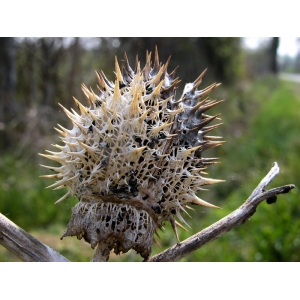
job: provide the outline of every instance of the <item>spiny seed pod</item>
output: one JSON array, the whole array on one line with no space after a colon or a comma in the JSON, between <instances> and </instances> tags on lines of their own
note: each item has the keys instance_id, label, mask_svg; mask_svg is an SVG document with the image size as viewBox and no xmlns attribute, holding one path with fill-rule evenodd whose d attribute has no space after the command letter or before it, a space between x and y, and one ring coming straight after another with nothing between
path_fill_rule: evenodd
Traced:
<instances>
[{"instance_id":1,"label":"spiny seed pod","mask_svg":"<svg viewBox=\"0 0 300 300\"><path fill-rule=\"evenodd\" d=\"M156 230L162 229L165 221L170 222L178 240L176 226L184 228L175 218L187 225L180 213L186 213L189 203L211 207L217 207L198 198L197 194L205 186L223 181L202 177L207 166L216 163L217 158L203 158L202 153L207 149L221 145L220 137L205 135L221 124L207 126L211 121L218 119L218 115L210 116L206 114L207 110L222 102L210 99L207 95L220 84L215 83L202 90L197 90L206 70L192 83L186 84L180 100L175 99L176 85L181 81L174 77L177 68L168 75L167 68L170 58L163 66L159 61L156 48L154 65L151 61L151 53L146 53L146 65L141 71L139 61L134 72L130 66L125 53L122 73L116 58L115 63L115 71L116 79L114 83L108 80L103 72L97 72L100 93L96 94L83 84L82 89L89 103L89 107L84 106L74 98L80 113L62 108L73 124L73 128L69 130L59 125L60 129L56 129L62 136L63 146L54 145L60 152L47 151L50 155L40 155L60 163L60 167L43 166L58 173L42 177L60 179L49 187L57 189L67 188L68 192L55 203L57 203L72 195L77 197L79 202L72 210L71 219L62 237L75 236L79 239L83 238L94 248L99 245L101 259L108 260L111 249L117 254L133 249L145 259L149 257Z\"/></svg>"}]
</instances>

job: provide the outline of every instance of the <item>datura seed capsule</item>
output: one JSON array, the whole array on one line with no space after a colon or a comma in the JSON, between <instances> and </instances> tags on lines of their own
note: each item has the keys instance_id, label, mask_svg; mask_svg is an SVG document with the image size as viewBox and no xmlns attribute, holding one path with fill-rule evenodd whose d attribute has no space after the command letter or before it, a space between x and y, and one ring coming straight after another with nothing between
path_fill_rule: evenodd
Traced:
<instances>
[{"instance_id":1,"label":"datura seed capsule","mask_svg":"<svg viewBox=\"0 0 300 300\"><path fill-rule=\"evenodd\" d=\"M215 158L203 158L202 153L207 149L221 145L220 137L205 135L221 124L209 125L218 116L208 116L206 111L222 102L209 99L208 94L220 84L215 83L202 90L197 90L205 71L192 83L186 84L182 95L179 100L175 99L176 86L179 82L178 78L174 78L175 70L170 75L167 71L168 62L164 65L160 64L156 48L153 66L151 62L151 53L147 53L145 66L141 71L139 62L134 72L130 66L125 53L122 73L116 58L115 63L115 82L109 81L102 71L96 73L99 82L97 94L83 84L82 89L88 103L87 108L74 98L80 114L61 107L74 126L70 130L59 125L60 129L56 129L62 136L63 146L53 145L61 151L40 155L60 163L60 167L45 167L58 173L54 175L47 175L43 177L59 179L49 187L57 189L67 188L67 193L55 203L61 202L70 196L76 196L79 201L72 210L72 216L62 238L68 236L76 236L101 250L102 259L107 260L112 249L117 254L133 249L146 259L150 256L155 232L162 228L165 221L170 222L178 240L177 227L184 228L175 218L187 225L180 213L185 213L189 203L210 207L217 207L201 199L197 195L205 186L223 181L204 177L206 167L217 162Z\"/></svg>"}]
</instances>

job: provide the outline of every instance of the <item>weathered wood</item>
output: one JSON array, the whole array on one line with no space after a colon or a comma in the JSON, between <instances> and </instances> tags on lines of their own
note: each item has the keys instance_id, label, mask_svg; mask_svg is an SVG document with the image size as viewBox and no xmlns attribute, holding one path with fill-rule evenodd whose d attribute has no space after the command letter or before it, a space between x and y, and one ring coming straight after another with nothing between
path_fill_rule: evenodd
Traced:
<instances>
[{"instance_id":1,"label":"weathered wood","mask_svg":"<svg viewBox=\"0 0 300 300\"><path fill-rule=\"evenodd\" d=\"M59 253L54 250L48 246L42 243L38 240L19 227L0 213L0 244L6 248L20 259L27 262L68 262L68 260Z\"/></svg>"},{"instance_id":2,"label":"weathered wood","mask_svg":"<svg viewBox=\"0 0 300 300\"><path fill-rule=\"evenodd\" d=\"M263 200L273 198L280 194L286 193L293 189L295 185L287 185L266 191L264 190L267 186L275 177L279 172L279 168L277 163L275 163L270 171L259 184L250 196L245 202L245 203L233 212L217 222L178 244L148 259L148 262L177 261L214 240L224 234L247 221L255 212L257 207Z\"/></svg>"}]
</instances>

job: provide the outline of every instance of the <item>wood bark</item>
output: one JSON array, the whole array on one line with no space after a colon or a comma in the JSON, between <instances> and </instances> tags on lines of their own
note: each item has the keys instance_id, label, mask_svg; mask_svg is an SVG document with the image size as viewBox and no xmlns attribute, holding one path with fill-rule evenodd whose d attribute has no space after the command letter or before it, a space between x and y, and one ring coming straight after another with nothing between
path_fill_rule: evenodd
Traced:
<instances>
[{"instance_id":1,"label":"wood bark","mask_svg":"<svg viewBox=\"0 0 300 300\"><path fill-rule=\"evenodd\" d=\"M279 172L279 166L275 162L272 168L255 189L243 205L222 219L196 234L187 239L148 259L147 262L177 261L188 255L192 252L200 248L236 227L246 222L255 212L257 207L263 200L267 200L268 204L276 201L277 195L286 193L295 187L291 184L271 189L267 191L266 188ZM42 243L29 234L2 215L0 213L0 243L23 261L37 261L35 262L47 261L66 262L68 260L60 254L46 245ZM93 261L107 261L101 251L101 247L98 247Z\"/></svg>"},{"instance_id":2,"label":"wood bark","mask_svg":"<svg viewBox=\"0 0 300 300\"><path fill-rule=\"evenodd\" d=\"M60 254L48 246L44 244L22 229L15 224L7 218L0 213L0 243L11 252L17 256L20 260L28 262L67 262L68 260Z\"/></svg>"}]
</instances>

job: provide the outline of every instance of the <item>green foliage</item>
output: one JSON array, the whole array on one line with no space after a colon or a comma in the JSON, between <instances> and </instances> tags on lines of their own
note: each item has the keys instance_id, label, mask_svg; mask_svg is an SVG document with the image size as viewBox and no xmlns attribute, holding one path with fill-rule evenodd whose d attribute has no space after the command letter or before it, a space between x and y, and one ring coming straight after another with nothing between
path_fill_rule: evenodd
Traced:
<instances>
[{"instance_id":1,"label":"green foliage","mask_svg":"<svg viewBox=\"0 0 300 300\"><path fill-rule=\"evenodd\" d=\"M53 224L53 220L58 221L54 223L67 223L71 214L71 208L77 201L73 197L58 207L53 204L55 199L59 199L64 194L63 191L56 191L45 189L46 185L46 181L38 176L42 174L42 168L34 165L30 161L18 160L8 154L0 158L0 186L1 194L0 209L1 213L26 230L37 229L35 228L44 229Z\"/></svg>"},{"instance_id":2,"label":"green foliage","mask_svg":"<svg viewBox=\"0 0 300 300\"><path fill-rule=\"evenodd\" d=\"M207 65L215 66L215 59L208 63L203 57L202 48L205 43L215 51L214 57L227 62L222 77L232 79L235 83L233 87L221 86L210 96L219 99L226 98L224 103L213 109L213 114L221 111L224 124L215 131L216 135L223 136L227 143L208 152L209 157L219 157L221 163L209 168L210 177L223 179L227 182L210 187L210 191L199 195L205 200L221 207L221 210L196 207L191 213L192 219L184 216L191 228L188 232L179 229L180 240L184 239L214 223L240 206L270 169L274 161L278 162L281 172L270 187L293 183L297 187L288 194L279 196L275 204L262 203L249 221L183 259L183 261L300 261L300 210L298 190L300 183L299 173L300 165L300 138L299 131L300 103L299 88L294 84L279 81L272 77L260 77L251 83L240 80L244 70L240 62L242 53L237 51L236 60L232 59L233 49L238 49L239 39L230 41L226 38L208 40L187 38L181 39L162 38L150 41L154 47L157 43L162 62L171 54L170 70L179 65L178 75L184 79L188 76L193 81ZM48 164L42 158L38 158L36 152L43 152L52 143L60 143L52 128L57 122L69 128L56 103L61 102L67 107L74 107L71 96L83 99L79 83L84 82L89 86L96 86L93 69L102 69L108 74L113 74L111 67L115 53L120 57L124 53L112 48L110 39L103 39L101 48L88 51L75 41L69 50L61 46L44 45L44 52L28 41L17 49L17 96L13 106L17 108L18 115L5 124L5 131L11 140L10 148L0 152L0 212L24 229L29 232L73 261L88 261L92 258L93 252L88 244L75 238L60 238L71 216L71 208L78 201L74 198L70 198L57 205L53 203L65 193L61 190L45 189L52 181L38 177L47 172L37 164ZM153 255L175 244L176 240L170 225L166 224L165 233L160 232L160 247L153 245ZM144 55L148 40L121 38L121 44L128 54L135 53L138 48ZM111 261L142 261L133 250L123 256L111 256ZM0 261L15 261L15 257L0 245ZM220 66L213 70L209 68L207 75L215 76L220 70ZM201 88L212 82L205 77ZM47 49L53 49L52 56L46 55ZM42 73L42 69L48 69L48 74ZM46 92L42 84L49 85ZM20 83L20 78L25 76L25 80ZM64 53L59 58L57 53ZM133 65L134 58L129 58ZM172 51L167 47L172 45Z\"/></svg>"},{"instance_id":3,"label":"green foliage","mask_svg":"<svg viewBox=\"0 0 300 300\"><path fill-rule=\"evenodd\" d=\"M294 84L279 82L273 78L266 77L259 80L250 87L239 90L242 99L232 91L227 91L228 99L223 105L225 126L218 132L228 141L216 150L216 154L221 157L221 163L211 168L210 177L226 179L225 183L210 187L210 191L200 197L222 207L220 210L197 207L191 212L192 218L185 217L192 229L187 232L179 229L180 239L185 239L217 221L239 207L269 170L273 162L278 161L281 171L270 187L293 183L297 186L288 194L279 196L276 203L269 205L264 202L258 207L257 211L249 221L188 256L182 261L300 261L300 210L298 190L300 183L299 175L300 161L299 157L300 145L299 126L300 98L296 92ZM2 195L0 205L0 212L26 230L34 230L34 235L39 237L51 246L73 261L90 261L93 252L85 242L71 238L59 239L71 215L71 207L77 202L74 198L66 200L57 205L53 204L64 192L44 189L50 182L38 177L44 170L25 160L16 160L8 154L0 158L0 180ZM166 231L160 233L161 248L154 244L153 255L175 244L176 240L170 226L166 223ZM111 257L111 261L142 261L133 250L124 255ZM13 256L3 253L3 248L0 252L0 260L14 260ZM229 133L235 131L240 124L241 128L237 135ZM239 101L250 101L243 105L243 113Z\"/></svg>"}]
</instances>

